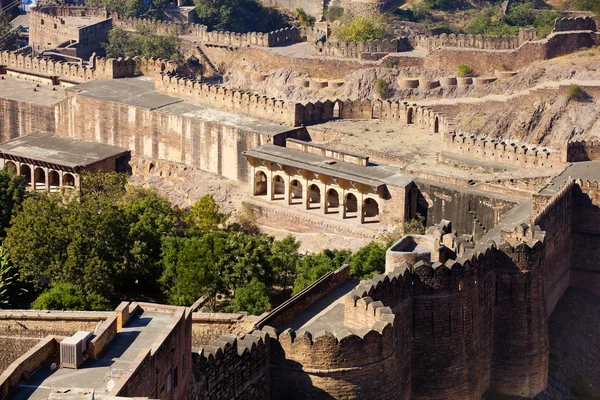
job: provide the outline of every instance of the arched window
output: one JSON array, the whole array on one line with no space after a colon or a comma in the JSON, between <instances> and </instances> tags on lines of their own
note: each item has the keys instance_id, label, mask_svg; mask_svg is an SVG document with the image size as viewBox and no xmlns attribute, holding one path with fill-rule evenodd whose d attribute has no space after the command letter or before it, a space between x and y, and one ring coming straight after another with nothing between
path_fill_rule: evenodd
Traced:
<instances>
[{"instance_id":1,"label":"arched window","mask_svg":"<svg viewBox=\"0 0 600 400\"><path fill-rule=\"evenodd\" d=\"M321 193L320 189L317 185L313 184L309 187L309 203L314 204L320 204L321 200Z\"/></svg>"},{"instance_id":2,"label":"arched window","mask_svg":"<svg viewBox=\"0 0 600 400\"><path fill-rule=\"evenodd\" d=\"M20 175L24 177L26 181L28 186L32 185L31 184L31 170L30 166L26 164L22 164L20 168Z\"/></svg>"},{"instance_id":3,"label":"arched window","mask_svg":"<svg viewBox=\"0 0 600 400\"><path fill-rule=\"evenodd\" d=\"M439 120L438 116L435 117L434 126L434 133L439 133Z\"/></svg>"},{"instance_id":4,"label":"arched window","mask_svg":"<svg viewBox=\"0 0 600 400\"><path fill-rule=\"evenodd\" d=\"M345 208L347 213L353 213L357 212L358 206L358 204L357 199L355 195L351 193L349 193L346 197Z\"/></svg>"},{"instance_id":5,"label":"arched window","mask_svg":"<svg viewBox=\"0 0 600 400\"><path fill-rule=\"evenodd\" d=\"M414 121L413 108L409 107L407 111L407 124L414 124Z\"/></svg>"},{"instance_id":6,"label":"arched window","mask_svg":"<svg viewBox=\"0 0 600 400\"><path fill-rule=\"evenodd\" d=\"M34 169L34 175L35 189L38 190L45 190L45 186L46 180L45 172L42 168L38 167Z\"/></svg>"},{"instance_id":7,"label":"arched window","mask_svg":"<svg viewBox=\"0 0 600 400\"><path fill-rule=\"evenodd\" d=\"M60 186L60 176L58 172L53 170L51 170L48 175L48 179L51 191L53 189L58 189Z\"/></svg>"},{"instance_id":8,"label":"arched window","mask_svg":"<svg viewBox=\"0 0 600 400\"><path fill-rule=\"evenodd\" d=\"M364 210L365 214L365 217L375 217L379 216L379 207L378 203L375 199L369 198L368 197L365 201L365 206Z\"/></svg>"},{"instance_id":9,"label":"arched window","mask_svg":"<svg viewBox=\"0 0 600 400\"><path fill-rule=\"evenodd\" d=\"M63 187L75 188L75 179L73 175L69 173L65 173L63 176Z\"/></svg>"},{"instance_id":10,"label":"arched window","mask_svg":"<svg viewBox=\"0 0 600 400\"><path fill-rule=\"evenodd\" d=\"M255 175L255 180L254 195L257 196L266 195L267 193L267 178L266 174L262 171L257 171Z\"/></svg>"},{"instance_id":11,"label":"arched window","mask_svg":"<svg viewBox=\"0 0 600 400\"><path fill-rule=\"evenodd\" d=\"M336 189L330 188L327 192L327 197L328 211L335 211L338 207L339 209L340 201L339 194Z\"/></svg>"},{"instance_id":12,"label":"arched window","mask_svg":"<svg viewBox=\"0 0 600 400\"><path fill-rule=\"evenodd\" d=\"M292 204L294 204L294 200L303 199L303 186L302 184L299 180L295 179L293 180L292 180L290 184L291 196Z\"/></svg>"},{"instance_id":13,"label":"arched window","mask_svg":"<svg viewBox=\"0 0 600 400\"><path fill-rule=\"evenodd\" d=\"M10 161L6 161L5 164L4 169L11 174L16 174L17 172L16 164L14 162Z\"/></svg>"},{"instance_id":14,"label":"arched window","mask_svg":"<svg viewBox=\"0 0 600 400\"><path fill-rule=\"evenodd\" d=\"M284 178L280 175L275 175L273 178L273 190L274 200L284 199L285 189L285 182Z\"/></svg>"}]
</instances>

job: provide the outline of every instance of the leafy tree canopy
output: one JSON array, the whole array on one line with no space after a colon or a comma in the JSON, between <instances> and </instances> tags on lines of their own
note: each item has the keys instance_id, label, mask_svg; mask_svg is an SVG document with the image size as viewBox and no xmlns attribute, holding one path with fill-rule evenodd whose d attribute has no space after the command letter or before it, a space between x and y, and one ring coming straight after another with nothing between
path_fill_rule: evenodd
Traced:
<instances>
[{"instance_id":1,"label":"leafy tree canopy","mask_svg":"<svg viewBox=\"0 0 600 400\"><path fill-rule=\"evenodd\" d=\"M117 27L113 28L109 33L108 38L108 42L102 44L108 57L116 58L121 57L131 57L160 58L172 60L179 60L179 39L176 34L160 35L153 33L150 27L140 26L136 27L136 31L130 32Z\"/></svg>"},{"instance_id":2,"label":"leafy tree canopy","mask_svg":"<svg viewBox=\"0 0 600 400\"><path fill-rule=\"evenodd\" d=\"M25 196L26 190L26 183L23 176L17 176L6 169L0 170L0 242L5 235L5 229L10 226L10 220L13 214L20 206Z\"/></svg>"},{"instance_id":3,"label":"leafy tree canopy","mask_svg":"<svg viewBox=\"0 0 600 400\"><path fill-rule=\"evenodd\" d=\"M388 35L388 27L381 16L377 17L356 16L345 25L337 30L337 35L340 41L347 41L362 42L372 40L382 39Z\"/></svg>"},{"instance_id":4,"label":"leafy tree canopy","mask_svg":"<svg viewBox=\"0 0 600 400\"><path fill-rule=\"evenodd\" d=\"M233 312L245 311L253 315L261 315L262 313L270 311L272 307L270 301L269 294L269 290L267 286L256 278L254 278L245 286L241 287L235 291L235 295L228 308L228 311Z\"/></svg>"},{"instance_id":5,"label":"leafy tree canopy","mask_svg":"<svg viewBox=\"0 0 600 400\"><path fill-rule=\"evenodd\" d=\"M0 13L0 50L13 50L17 48L18 44L18 34L12 31L11 22L8 13Z\"/></svg>"},{"instance_id":6,"label":"leafy tree canopy","mask_svg":"<svg viewBox=\"0 0 600 400\"><path fill-rule=\"evenodd\" d=\"M86 5L101 7L106 7L111 12L115 12L121 16L130 17L136 17L155 18L159 16L167 4L168 0L153 0L149 2L138 0L86 0Z\"/></svg>"},{"instance_id":7,"label":"leafy tree canopy","mask_svg":"<svg viewBox=\"0 0 600 400\"><path fill-rule=\"evenodd\" d=\"M110 302L107 299L96 293L90 292L84 292L78 285L67 283L60 283L41 294L32 304L32 308L36 309L51 310L76 310L103 311L112 309Z\"/></svg>"},{"instance_id":8,"label":"leafy tree canopy","mask_svg":"<svg viewBox=\"0 0 600 400\"><path fill-rule=\"evenodd\" d=\"M194 0L195 7L199 18L199 22L214 30L221 30L235 32L267 32L279 29L285 27L286 23L282 15L275 9L262 6L257 0Z\"/></svg>"}]
</instances>

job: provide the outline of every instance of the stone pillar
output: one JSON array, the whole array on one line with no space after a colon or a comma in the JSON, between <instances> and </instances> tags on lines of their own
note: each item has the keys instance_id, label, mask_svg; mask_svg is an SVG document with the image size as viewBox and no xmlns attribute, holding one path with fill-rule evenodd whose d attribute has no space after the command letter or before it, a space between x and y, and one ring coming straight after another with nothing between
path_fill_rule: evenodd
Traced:
<instances>
[{"instance_id":1,"label":"stone pillar","mask_svg":"<svg viewBox=\"0 0 600 400\"><path fill-rule=\"evenodd\" d=\"M18 161L14 161L16 168L16 175L19 176L21 175L21 163Z\"/></svg>"},{"instance_id":2,"label":"stone pillar","mask_svg":"<svg viewBox=\"0 0 600 400\"><path fill-rule=\"evenodd\" d=\"M59 175L59 189L62 189L63 187L63 182L64 172L62 171L58 171Z\"/></svg>"},{"instance_id":3,"label":"stone pillar","mask_svg":"<svg viewBox=\"0 0 600 400\"><path fill-rule=\"evenodd\" d=\"M308 179L305 179L304 188L304 193L303 200L304 208L307 210L309 210L310 206L310 183Z\"/></svg>"},{"instance_id":4,"label":"stone pillar","mask_svg":"<svg viewBox=\"0 0 600 400\"><path fill-rule=\"evenodd\" d=\"M359 220L359 224L363 224L365 219L364 212L364 201L365 201L364 197L362 193L360 193L357 197L357 213Z\"/></svg>"},{"instance_id":5,"label":"stone pillar","mask_svg":"<svg viewBox=\"0 0 600 400\"><path fill-rule=\"evenodd\" d=\"M29 164L30 170L30 182L32 190L34 191L36 190L35 177L35 168L30 165Z\"/></svg>"},{"instance_id":6,"label":"stone pillar","mask_svg":"<svg viewBox=\"0 0 600 400\"><path fill-rule=\"evenodd\" d=\"M46 192L50 192L50 188L49 173L49 169L47 168L43 168L43 169L45 176L45 188Z\"/></svg>"},{"instance_id":7,"label":"stone pillar","mask_svg":"<svg viewBox=\"0 0 600 400\"><path fill-rule=\"evenodd\" d=\"M74 187L79 190L80 189L81 177L79 174L74 174Z\"/></svg>"},{"instance_id":8,"label":"stone pillar","mask_svg":"<svg viewBox=\"0 0 600 400\"><path fill-rule=\"evenodd\" d=\"M266 173L267 181L267 198L271 201L275 200L274 199L273 177L272 171L268 170Z\"/></svg>"},{"instance_id":9,"label":"stone pillar","mask_svg":"<svg viewBox=\"0 0 600 400\"><path fill-rule=\"evenodd\" d=\"M252 165L251 172L252 173L251 180L251 186L252 196L256 196L256 168L253 166Z\"/></svg>"},{"instance_id":10,"label":"stone pillar","mask_svg":"<svg viewBox=\"0 0 600 400\"><path fill-rule=\"evenodd\" d=\"M323 211L323 214L327 214L328 212L328 201L327 186L325 183L322 187L321 203L321 207Z\"/></svg>"},{"instance_id":11,"label":"stone pillar","mask_svg":"<svg viewBox=\"0 0 600 400\"><path fill-rule=\"evenodd\" d=\"M4 169L5 167L5 159L1 158L0 159L0 169Z\"/></svg>"},{"instance_id":12,"label":"stone pillar","mask_svg":"<svg viewBox=\"0 0 600 400\"><path fill-rule=\"evenodd\" d=\"M291 180L289 176L290 175L285 175L284 178L284 200L286 205L291 205L292 201L291 202L292 197L291 188Z\"/></svg>"},{"instance_id":13,"label":"stone pillar","mask_svg":"<svg viewBox=\"0 0 600 400\"><path fill-rule=\"evenodd\" d=\"M346 218L346 193L345 189L342 188L340 192L340 197L341 195L340 202L340 215L342 220Z\"/></svg>"}]
</instances>

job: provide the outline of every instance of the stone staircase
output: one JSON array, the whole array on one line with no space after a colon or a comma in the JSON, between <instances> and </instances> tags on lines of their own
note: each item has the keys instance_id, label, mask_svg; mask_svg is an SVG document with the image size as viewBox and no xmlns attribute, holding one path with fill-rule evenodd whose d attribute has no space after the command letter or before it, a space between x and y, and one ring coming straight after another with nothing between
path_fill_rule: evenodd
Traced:
<instances>
[{"instance_id":1,"label":"stone staircase","mask_svg":"<svg viewBox=\"0 0 600 400\"><path fill-rule=\"evenodd\" d=\"M474 223L473 235L477 238L481 237L486 235L488 231L484 225L482 223L477 217L475 211L469 210L469 213L473 219Z\"/></svg>"},{"instance_id":2,"label":"stone staircase","mask_svg":"<svg viewBox=\"0 0 600 400\"><path fill-rule=\"evenodd\" d=\"M217 69L204 52L199 45L196 48L202 65L206 66L211 70L213 75L216 76L221 76L221 72Z\"/></svg>"}]
</instances>

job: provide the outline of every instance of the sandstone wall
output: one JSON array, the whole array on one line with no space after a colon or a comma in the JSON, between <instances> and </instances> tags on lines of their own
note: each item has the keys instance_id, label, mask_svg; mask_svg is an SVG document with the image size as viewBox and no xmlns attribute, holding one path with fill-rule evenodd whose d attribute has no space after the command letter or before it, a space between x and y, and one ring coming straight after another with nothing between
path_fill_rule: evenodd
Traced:
<instances>
[{"instance_id":1,"label":"sandstone wall","mask_svg":"<svg viewBox=\"0 0 600 400\"><path fill-rule=\"evenodd\" d=\"M111 313L98 313L90 312L86 318L73 313L65 312L42 313L38 315L30 312L24 313L16 311L6 312L0 315L0 371L4 371L11 363L35 345L43 338L49 335L70 336L80 330L93 332L97 325L109 317Z\"/></svg>"},{"instance_id":2,"label":"sandstone wall","mask_svg":"<svg viewBox=\"0 0 600 400\"><path fill-rule=\"evenodd\" d=\"M546 204L540 203L541 199L534 195L535 201L531 223L538 226L546 231L546 262L544 275L545 279L545 295L547 312L549 317L569 285L573 236L572 231L574 206L575 186L574 181L569 181L553 197L544 199Z\"/></svg>"},{"instance_id":3,"label":"sandstone wall","mask_svg":"<svg viewBox=\"0 0 600 400\"><path fill-rule=\"evenodd\" d=\"M600 258L600 186L598 182L582 181L578 179L575 194L575 207L576 211L573 217L572 240L571 267L571 278L570 285L600 295L600 265L598 261Z\"/></svg>"},{"instance_id":4,"label":"sandstone wall","mask_svg":"<svg viewBox=\"0 0 600 400\"><path fill-rule=\"evenodd\" d=\"M362 58L362 53L393 53L401 51L405 51L409 49L410 45L407 38L398 38L396 39L387 39L362 42L346 42L324 41L317 41L312 45L311 52L312 56L344 57L342 58Z\"/></svg>"},{"instance_id":5,"label":"sandstone wall","mask_svg":"<svg viewBox=\"0 0 600 400\"><path fill-rule=\"evenodd\" d=\"M573 141L568 143L567 148L566 162L594 161L600 161L600 141L596 140L581 140L579 141Z\"/></svg>"},{"instance_id":6,"label":"sandstone wall","mask_svg":"<svg viewBox=\"0 0 600 400\"><path fill-rule=\"evenodd\" d=\"M153 110L79 96L72 96L58 106L57 113L57 132L68 136L127 148L135 154L148 158L161 159L185 164L232 179L246 182L250 181L247 164L242 152L269 142L274 139L269 135L207 121L185 115L177 115L158 110Z\"/></svg>"},{"instance_id":7,"label":"sandstone wall","mask_svg":"<svg viewBox=\"0 0 600 400\"><path fill-rule=\"evenodd\" d=\"M594 18L587 16L588 17L564 18L560 18L555 21L553 32L568 31L597 31L597 27Z\"/></svg>"},{"instance_id":8,"label":"sandstone wall","mask_svg":"<svg viewBox=\"0 0 600 400\"><path fill-rule=\"evenodd\" d=\"M192 323L191 312L189 308L177 307L173 315L171 323L164 327L160 337L153 343L151 348L143 349L128 367L127 373L120 378L113 390L109 394L110 396L159 398L169 400L185 398L188 393L188 388L192 379L191 336L191 327ZM161 305L155 305L140 303L141 308L161 307ZM166 390L165 386L167 382L171 382L171 390Z\"/></svg>"},{"instance_id":9,"label":"sandstone wall","mask_svg":"<svg viewBox=\"0 0 600 400\"><path fill-rule=\"evenodd\" d=\"M442 151L460 156L466 158L510 165L525 168L551 168L563 165L565 164L561 153L557 151L550 151L544 148L537 148L524 145L519 146L513 143L502 142L495 140L480 139L473 136L468 137L462 134L457 134L453 132L443 136L443 146Z\"/></svg>"},{"instance_id":10,"label":"sandstone wall","mask_svg":"<svg viewBox=\"0 0 600 400\"><path fill-rule=\"evenodd\" d=\"M430 51L448 47L457 48L473 49L492 50L509 50L516 49L524 43L537 40L537 33L535 29L521 29L518 36L492 36L465 34L444 34L433 36L420 35L408 37L408 39L412 47L419 49L424 49Z\"/></svg>"},{"instance_id":11,"label":"sandstone wall","mask_svg":"<svg viewBox=\"0 0 600 400\"><path fill-rule=\"evenodd\" d=\"M193 352L193 381L190 386L188 398L192 400L209 399L229 399L266 400L270 398L269 349L270 342L268 334L259 331L237 338L233 336L224 336L197 352Z\"/></svg>"},{"instance_id":12,"label":"sandstone wall","mask_svg":"<svg viewBox=\"0 0 600 400\"><path fill-rule=\"evenodd\" d=\"M482 192L440 184L418 178L415 183L420 191L417 212L426 217L427 227L443 219L452 221L453 227L462 233L474 235L476 240L494 227L502 220L504 215L516 205L515 201L501 196L495 196Z\"/></svg>"},{"instance_id":13,"label":"sandstone wall","mask_svg":"<svg viewBox=\"0 0 600 400\"><path fill-rule=\"evenodd\" d=\"M55 133L55 111L54 107L8 99L0 97L0 142L2 142L37 131L43 131L51 133Z\"/></svg>"}]
</instances>

